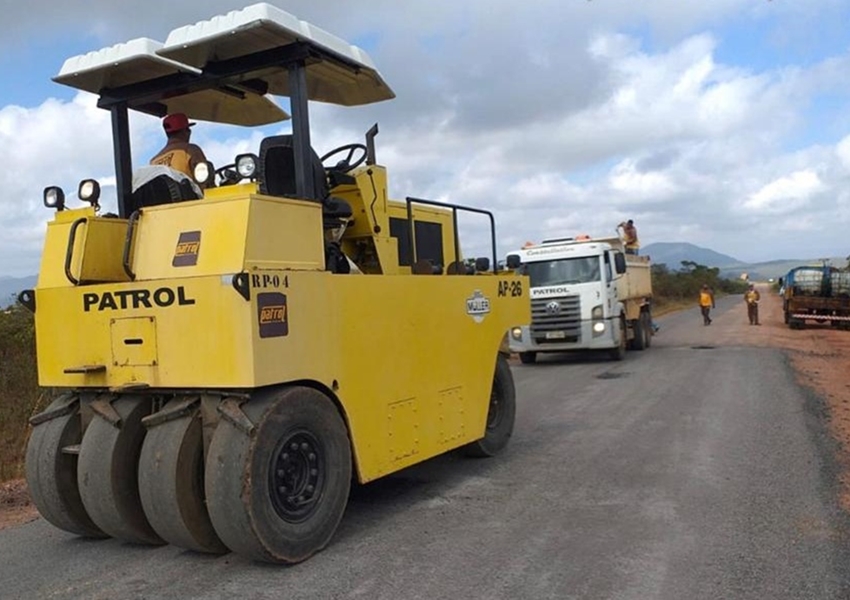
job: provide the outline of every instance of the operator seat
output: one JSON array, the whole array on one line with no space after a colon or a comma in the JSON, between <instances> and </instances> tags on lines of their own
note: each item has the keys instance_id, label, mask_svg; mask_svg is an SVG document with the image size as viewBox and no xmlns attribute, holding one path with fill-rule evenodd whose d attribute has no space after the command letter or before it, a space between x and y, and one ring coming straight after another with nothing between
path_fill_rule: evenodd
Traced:
<instances>
[{"instance_id":1,"label":"operator seat","mask_svg":"<svg viewBox=\"0 0 850 600\"><path fill-rule=\"evenodd\" d=\"M295 175L295 156L292 135L279 135L265 138L261 141L259 159L259 189L261 194L297 198ZM315 197L306 199L319 202L322 206L323 228L327 231L333 230L347 223L353 213L350 205L345 199L331 196L326 171L315 151L311 148L311 174L313 181ZM339 240L325 242L325 257L326 269L335 273L350 273L350 264L341 249Z\"/></svg>"},{"instance_id":2,"label":"operator seat","mask_svg":"<svg viewBox=\"0 0 850 600\"><path fill-rule=\"evenodd\" d=\"M134 174L128 210L130 214L141 208L203 198L203 193L197 185L185 174L165 166L157 165L139 167Z\"/></svg>"},{"instance_id":3,"label":"operator seat","mask_svg":"<svg viewBox=\"0 0 850 600\"><path fill-rule=\"evenodd\" d=\"M259 172L260 186L260 193L275 196L296 197L295 156L292 135L279 135L265 138L261 141L259 158L260 166ZM329 195L329 189L325 170L317 154L311 149L311 163L315 197L309 199L321 202Z\"/></svg>"}]
</instances>

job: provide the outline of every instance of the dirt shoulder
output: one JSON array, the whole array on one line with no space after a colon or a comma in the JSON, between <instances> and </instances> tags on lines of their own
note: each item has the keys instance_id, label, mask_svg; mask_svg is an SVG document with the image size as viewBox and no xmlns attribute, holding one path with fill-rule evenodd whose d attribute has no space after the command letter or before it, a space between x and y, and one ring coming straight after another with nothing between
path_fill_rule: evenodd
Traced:
<instances>
[{"instance_id":1,"label":"dirt shoulder","mask_svg":"<svg viewBox=\"0 0 850 600\"><path fill-rule=\"evenodd\" d=\"M842 467L842 492L840 500L843 508L850 512L850 385L847 374L850 369L850 331L841 331L826 325L808 324L804 330L792 330L784 323L780 298L762 287L762 300L760 308L761 327L748 326L746 308L742 300L739 308L728 312L716 319L712 325L712 336L717 345L770 347L785 349L788 353L800 383L825 400L829 413L829 429L843 450L837 461ZM23 479L0 483L0 529L34 520L39 515L30 501Z\"/></svg>"},{"instance_id":2,"label":"dirt shoulder","mask_svg":"<svg viewBox=\"0 0 850 600\"><path fill-rule=\"evenodd\" d=\"M30 500L25 481L21 479L0 483L0 530L10 526L25 523L34 520L38 517L37 511Z\"/></svg>"}]
</instances>

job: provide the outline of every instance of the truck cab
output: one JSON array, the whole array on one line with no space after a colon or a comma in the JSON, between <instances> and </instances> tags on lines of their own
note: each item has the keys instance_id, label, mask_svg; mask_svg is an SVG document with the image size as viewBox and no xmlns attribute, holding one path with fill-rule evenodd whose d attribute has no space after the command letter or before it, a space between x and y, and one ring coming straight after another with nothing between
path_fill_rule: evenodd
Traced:
<instances>
[{"instance_id":1,"label":"truck cab","mask_svg":"<svg viewBox=\"0 0 850 600\"><path fill-rule=\"evenodd\" d=\"M529 325L511 328L509 342L511 351L519 354L521 361L526 364L535 362L537 353L591 350L605 350L615 359L622 359L627 346L637 349L647 348L652 333L650 307L651 299L649 258L625 254L621 239L614 237L593 239L584 236L580 239L569 238L545 241L540 244L528 246L508 256L508 266L529 277L532 319Z\"/></svg>"}]
</instances>

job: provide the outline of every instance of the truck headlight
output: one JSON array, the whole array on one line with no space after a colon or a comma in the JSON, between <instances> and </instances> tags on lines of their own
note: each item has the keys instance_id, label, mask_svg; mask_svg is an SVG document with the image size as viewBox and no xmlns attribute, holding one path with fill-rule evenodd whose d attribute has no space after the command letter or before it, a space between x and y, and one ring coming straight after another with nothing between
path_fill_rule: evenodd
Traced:
<instances>
[{"instance_id":1,"label":"truck headlight","mask_svg":"<svg viewBox=\"0 0 850 600\"><path fill-rule=\"evenodd\" d=\"M603 333L605 330L606 325L604 321L598 321L594 323L592 328L594 333L599 334Z\"/></svg>"},{"instance_id":2,"label":"truck headlight","mask_svg":"<svg viewBox=\"0 0 850 600\"><path fill-rule=\"evenodd\" d=\"M519 327L513 327L511 330L511 335L514 340L519 341L521 340L522 336L522 329Z\"/></svg>"},{"instance_id":3,"label":"truck headlight","mask_svg":"<svg viewBox=\"0 0 850 600\"><path fill-rule=\"evenodd\" d=\"M597 305L592 309L591 314L592 319L602 319L604 315L603 306L601 305Z\"/></svg>"}]
</instances>

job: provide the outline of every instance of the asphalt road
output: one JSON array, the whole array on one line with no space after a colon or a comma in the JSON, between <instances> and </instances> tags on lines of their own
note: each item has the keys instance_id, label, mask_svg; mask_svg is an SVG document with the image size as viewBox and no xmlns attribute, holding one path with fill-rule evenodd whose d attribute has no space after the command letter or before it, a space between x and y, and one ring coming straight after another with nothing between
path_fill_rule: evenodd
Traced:
<instances>
[{"instance_id":1,"label":"asphalt road","mask_svg":"<svg viewBox=\"0 0 850 600\"><path fill-rule=\"evenodd\" d=\"M831 447L822 425L820 401L798 388L783 354L775 350L713 345L695 310L659 319L662 329L647 352L629 353L624 362L563 356L547 357L536 366L514 366L519 402L515 434L508 452L494 459L471 460L450 454L355 490L337 536L325 551L296 567L255 564L236 556L207 557L169 547L149 548L108 541L85 541L61 532L41 520L0 532L0 598L298 598L667 599L834 599L850 597L850 563L846 519L837 509ZM716 318L740 299L719 301Z\"/></svg>"}]
</instances>

